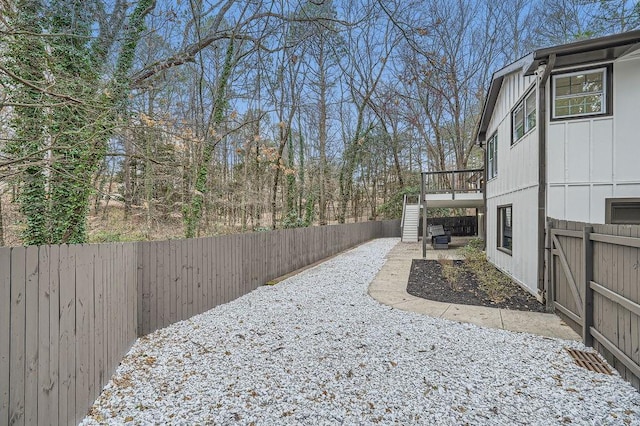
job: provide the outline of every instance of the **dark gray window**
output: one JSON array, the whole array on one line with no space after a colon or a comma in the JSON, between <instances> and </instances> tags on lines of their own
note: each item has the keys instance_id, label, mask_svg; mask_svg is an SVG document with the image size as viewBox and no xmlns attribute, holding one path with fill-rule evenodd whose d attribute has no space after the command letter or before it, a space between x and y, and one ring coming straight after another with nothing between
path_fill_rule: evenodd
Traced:
<instances>
[{"instance_id":1,"label":"dark gray window","mask_svg":"<svg viewBox=\"0 0 640 426\"><path fill-rule=\"evenodd\" d=\"M512 139L512 144L515 143L536 126L536 103L535 90L534 90L518 103L512 112L512 124L513 128Z\"/></svg>"},{"instance_id":2,"label":"dark gray window","mask_svg":"<svg viewBox=\"0 0 640 426\"><path fill-rule=\"evenodd\" d=\"M511 254L512 250L512 232L513 228L512 221L512 205L506 206L498 206L498 220L497 245L499 249L508 253Z\"/></svg>"},{"instance_id":3,"label":"dark gray window","mask_svg":"<svg viewBox=\"0 0 640 426\"><path fill-rule=\"evenodd\" d=\"M554 75L552 80L553 84L553 105L552 118L556 119L594 115L603 115L609 113L608 109L607 95L609 97L607 77L608 79L607 67L592 69Z\"/></svg>"},{"instance_id":4,"label":"dark gray window","mask_svg":"<svg viewBox=\"0 0 640 426\"><path fill-rule=\"evenodd\" d=\"M498 141L497 132L495 132L489 139L487 143L487 178L491 179L497 176L497 167Z\"/></svg>"},{"instance_id":5,"label":"dark gray window","mask_svg":"<svg viewBox=\"0 0 640 426\"><path fill-rule=\"evenodd\" d=\"M609 224L640 224L640 198L608 198L604 201L606 202L605 223Z\"/></svg>"}]
</instances>

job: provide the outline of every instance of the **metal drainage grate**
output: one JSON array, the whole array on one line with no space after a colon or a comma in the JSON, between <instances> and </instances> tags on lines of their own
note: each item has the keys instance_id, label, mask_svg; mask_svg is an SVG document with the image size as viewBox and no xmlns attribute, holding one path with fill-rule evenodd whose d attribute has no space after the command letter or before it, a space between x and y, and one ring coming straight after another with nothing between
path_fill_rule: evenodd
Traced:
<instances>
[{"instance_id":1,"label":"metal drainage grate","mask_svg":"<svg viewBox=\"0 0 640 426\"><path fill-rule=\"evenodd\" d=\"M607 364L601 360L597 353L582 351L569 348L566 348L567 351L575 361L576 364L591 371L605 374L610 375L612 374L611 370Z\"/></svg>"}]
</instances>

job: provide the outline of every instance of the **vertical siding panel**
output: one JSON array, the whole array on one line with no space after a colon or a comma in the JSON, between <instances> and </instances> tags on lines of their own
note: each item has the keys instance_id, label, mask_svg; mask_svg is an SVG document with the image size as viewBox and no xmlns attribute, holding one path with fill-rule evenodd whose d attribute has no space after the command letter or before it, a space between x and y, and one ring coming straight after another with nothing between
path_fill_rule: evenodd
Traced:
<instances>
[{"instance_id":1,"label":"vertical siding panel","mask_svg":"<svg viewBox=\"0 0 640 426\"><path fill-rule=\"evenodd\" d=\"M9 423L18 425L25 424L24 410L25 386L25 340L26 326L25 322L26 312L25 294L26 288L26 276L25 272L26 262L26 248L20 247L14 247L11 253L11 325L10 361Z\"/></svg>"},{"instance_id":2,"label":"vertical siding panel","mask_svg":"<svg viewBox=\"0 0 640 426\"><path fill-rule=\"evenodd\" d=\"M37 423L38 381L37 369L38 365L38 333L39 317L38 263L39 259L37 246L29 246L26 250L26 286L25 293L26 297L25 304L26 311L25 328L25 399L24 403L25 413L25 423L30 425Z\"/></svg>"},{"instance_id":3,"label":"vertical siding panel","mask_svg":"<svg viewBox=\"0 0 640 426\"><path fill-rule=\"evenodd\" d=\"M10 383L10 344L12 331L11 326L11 309L12 305L11 290L11 248L0 247L0 424L9 424L9 405L10 397L9 393Z\"/></svg>"}]
</instances>

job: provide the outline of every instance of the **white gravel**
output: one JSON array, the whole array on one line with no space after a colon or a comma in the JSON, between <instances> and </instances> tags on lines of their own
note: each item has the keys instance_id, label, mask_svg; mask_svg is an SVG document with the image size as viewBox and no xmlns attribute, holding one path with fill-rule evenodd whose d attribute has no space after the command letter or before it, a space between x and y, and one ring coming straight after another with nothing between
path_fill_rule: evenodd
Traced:
<instances>
[{"instance_id":1,"label":"white gravel","mask_svg":"<svg viewBox=\"0 0 640 426\"><path fill-rule=\"evenodd\" d=\"M453 424L635 424L640 425L640 394L618 376L608 376L591 372L574 365L564 347L584 348L579 343L479 327L396 310L378 303L367 294L367 288L397 239L383 239L370 242L271 287L263 287L235 301L138 339L82 424L257 424Z\"/></svg>"}]
</instances>

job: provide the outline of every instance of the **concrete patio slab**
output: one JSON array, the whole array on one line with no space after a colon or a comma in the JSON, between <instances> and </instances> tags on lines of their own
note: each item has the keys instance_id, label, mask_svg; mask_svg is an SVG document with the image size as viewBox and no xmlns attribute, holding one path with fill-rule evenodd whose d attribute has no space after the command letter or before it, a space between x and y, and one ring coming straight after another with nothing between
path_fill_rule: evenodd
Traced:
<instances>
[{"instance_id":1,"label":"concrete patio slab","mask_svg":"<svg viewBox=\"0 0 640 426\"><path fill-rule=\"evenodd\" d=\"M441 318L462 322L472 323L478 325L493 328L504 328L501 317L501 309L483 307L479 306L453 304L442 314Z\"/></svg>"},{"instance_id":2,"label":"concrete patio slab","mask_svg":"<svg viewBox=\"0 0 640 426\"><path fill-rule=\"evenodd\" d=\"M373 290L368 292L370 296L377 300L381 300L382 299L386 301L385 304L396 307L400 304L412 301L419 301L424 300L417 297L410 295L406 292Z\"/></svg>"},{"instance_id":3,"label":"concrete patio slab","mask_svg":"<svg viewBox=\"0 0 640 426\"><path fill-rule=\"evenodd\" d=\"M502 309L501 313L504 328L509 330L537 334L537 330L544 329L548 330L555 337L571 340L582 340L571 327L570 327L556 315L543 313L517 311Z\"/></svg>"},{"instance_id":4,"label":"concrete patio slab","mask_svg":"<svg viewBox=\"0 0 640 426\"><path fill-rule=\"evenodd\" d=\"M400 303L392 305L395 308L402 310L414 312L434 317L442 317L445 312L453 305L453 304L427 300L415 297L414 300L410 300Z\"/></svg>"},{"instance_id":5,"label":"concrete patio slab","mask_svg":"<svg viewBox=\"0 0 640 426\"><path fill-rule=\"evenodd\" d=\"M370 296L382 303L398 309L451 320L460 322L471 323L482 326L492 328L504 329L516 332L524 332L549 337L578 341L582 339L567 324L554 314L510 310L468 305L462 305L445 303L423 299L411 295L406 292L407 284L413 259L422 259L422 243L405 243L399 242L387 255L387 261L370 285L368 291ZM454 237L453 241L448 250L434 250L428 244L426 259L436 260L441 258L456 259L463 259L457 249L465 244L470 238Z\"/></svg>"}]
</instances>

